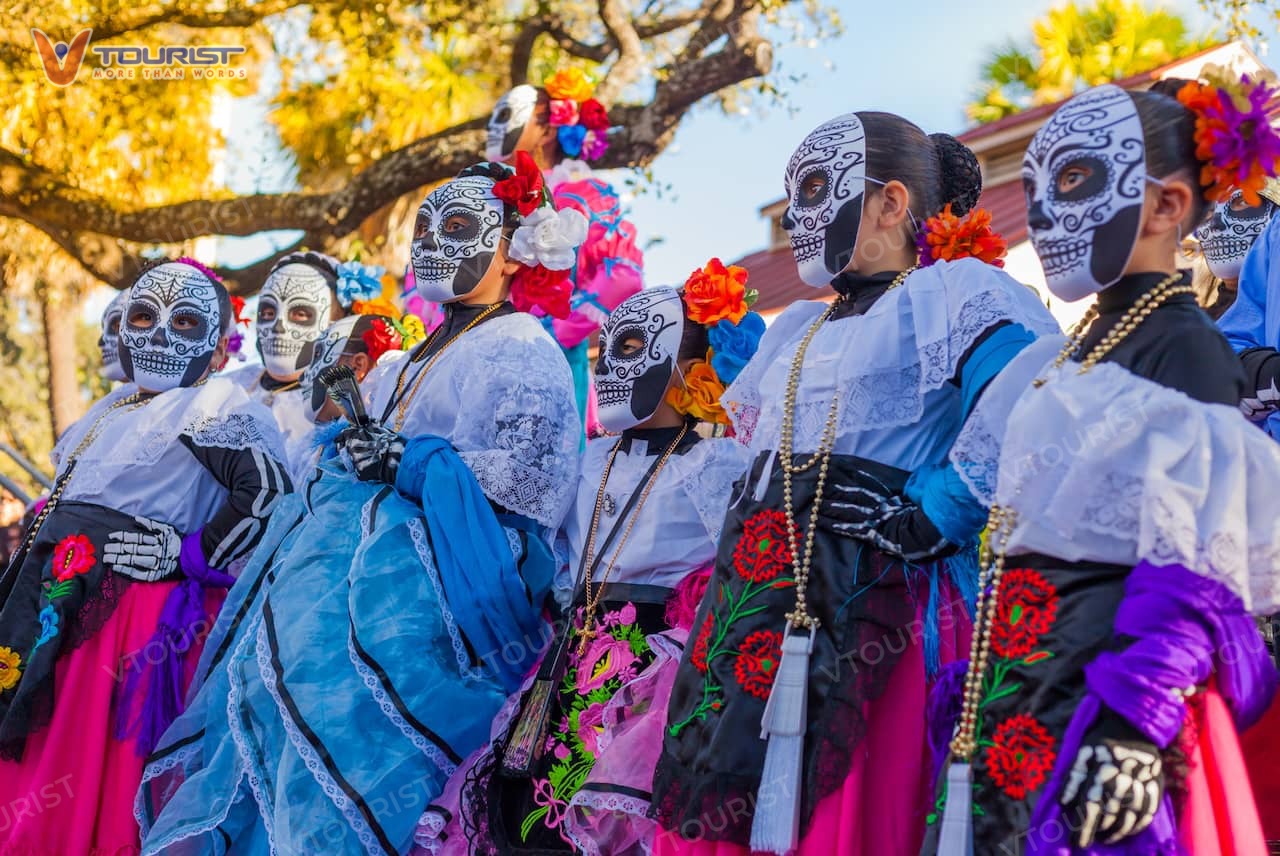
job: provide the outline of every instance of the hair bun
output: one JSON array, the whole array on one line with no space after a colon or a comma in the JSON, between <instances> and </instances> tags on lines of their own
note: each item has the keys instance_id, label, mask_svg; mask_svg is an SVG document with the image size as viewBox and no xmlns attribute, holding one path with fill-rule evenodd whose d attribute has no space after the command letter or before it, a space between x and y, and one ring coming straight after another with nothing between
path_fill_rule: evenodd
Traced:
<instances>
[{"instance_id":1,"label":"hair bun","mask_svg":"<svg viewBox=\"0 0 1280 856\"><path fill-rule=\"evenodd\" d=\"M280 258L271 268L271 273L289 264L301 264L309 266L321 273L329 281L331 286L336 283L338 276L338 260L326 254L314 251L290 253Z\"/></svg>"},{"instance_id":2,"label":"hair bun","mask_svg":"<svg viewBox=\"0 0 1280 856\"><path fill-rule=\"evenodd\" d=\"M940 166L942 203L944 207L949 203L955 216L963 216L976 206L982 190L982 179L980 166L975 154L965 145L952 135L943 133L930 134Z\"/></svg>"}]
</instances>

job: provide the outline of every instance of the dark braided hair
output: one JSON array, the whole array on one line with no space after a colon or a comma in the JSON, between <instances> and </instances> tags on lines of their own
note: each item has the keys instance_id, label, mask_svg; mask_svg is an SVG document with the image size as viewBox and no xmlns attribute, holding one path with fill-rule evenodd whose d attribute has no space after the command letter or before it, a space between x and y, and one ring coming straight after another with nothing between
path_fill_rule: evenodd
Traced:
<instances>
[{"instance_id":1,"label":"dark braided hair","mask_svg":"<svg viewBox=\"0 0 1280 856\"><path fill-rule=\"evenodd\" d=\"M907 187L911 198L910 208L919 224L943 210L950 203L953 213L961 217L975 206L982 190L981 171L976 157L970 149L953 136L942 133L927 135L916 125L897 115L883 112L857 112L866 132L867 176L882 181L897 180Z\"/></svg>"}]
</instances>

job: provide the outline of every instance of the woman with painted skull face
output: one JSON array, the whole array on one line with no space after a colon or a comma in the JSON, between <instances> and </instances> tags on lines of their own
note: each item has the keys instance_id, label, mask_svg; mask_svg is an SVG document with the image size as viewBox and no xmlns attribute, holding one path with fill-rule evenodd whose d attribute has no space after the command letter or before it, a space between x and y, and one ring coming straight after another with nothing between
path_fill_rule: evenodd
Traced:
<instances>
[{"instance_id":1,"label":"woman with painted skull face","mask_svg":"<svg viewBox=\"0 0 1280 856\"><path fill-rule=\"evenodd\" d=\"M984 247L998 241L978 211L961 223L981 191L976 158L948 135L929 136L899 116L863 111L821 125L797 148L784 172L789 204L784 218L801 277L809 286L835 286L835 302L801 301L779 315L722 401L756 458L724 524L714 576L694 627L708 645L685 651L672 694L665 743L654 786L658 853L903 854L919 847L931 778L927 754L925 692L933 674L955 655L973 588L972 551L986 513L965 492L945 456L965 414L993 374L1034 337L1057 328L1033 293L991 265L936 249L965 245L992 259Z\"/></svg>"},{"instance_id":2,"label":"woman with painted skull face","mask_svg":"<svg viewBox=\"0 0 1280 856\"><path fill-rule=\"evenodd\" d=\"M119 351L119 333L123 315L128 299L128 290L120 290L104 310L102 317L102 332L99 339L99 345L102 365L100 371L101 376L109 382L117 383L126 381Z\"/></svg>"},{"instance_id":3,"label":"woman with painted skull face","mask_svg":"<svg viewBox=\"0 0 1280 856\"><path fill-rule=\"evenodd\" d=\"M540 666L495 720L491 742L455 773L442 798L423 815L417 836L420 854L543 854L580 852L618 856L651 852L654 824L646 816L672 679L712 562L731 487L748 465L746 449L733 438L705 439L696 432L699 421L726 422L717 394L753 352L765 323L745 306L745 270L731 267L715 286L724 295L713 312L687 302L694 292L665 287L647 289L623 302L603 324L595 378L602 422L614 435L588 441L574 504L563 529L569 556L557 589L570 608Z\"/></svg>"},{"instance_id":4,"label":"woman with painted skull face","mask_svg":"<svg viewBox=\"0 0 1280 856\"><path fill-rule=\"evenodd\" d=\"M290 489L272 416L230 381L207 376L225 343L229 295L206 269L186 259L145 268L127 294L120 331L120 357L132 382L109 394L70 430L54 454L58 477L51 495L0 581L0 800L12 813L0 830L0 852L44 854L133 852L139 837L131 806L146 756L182 706L183 693L210 618L232 580L223 570L253 547L278 496ZM58 811L15 812L16 805L57 791Z\"/></svg>"},{"instance_id":5,"label":"woman with painted skull face","mask_svg":"<svg viewBox=\"0 0 1280 856\"><path fill-rule=\"evenodd\" d=\"M411 249L417 288L423 297L446 304L447 319L421 347L385 356L365 380L371 422L348 426L335 440L340 456L317 467L295 500L282 506L222 612L198 671L201 687L150 760L137 804L146 853L232 851L298 853L403 853L411 845L417 820L462 760L486 740L493 716L526 674L547 639L542 614L556 571L549 540L570 505L578 457L578 430L569 371L556 345L531 315L516 311L507 297L514 286L532 299L553 301L585 227L574 214L529 236L530 215L547 202L541 187L497 164L481 164L431 191L420 207ZM512 260L517 247L533 243L537 254L529 264Z\"/></svg>"},{"instance_id":6,"label":"woman with painted skull face","mask_svg":"<svg viewBox=\"0 0 1280 856\"><path fill-rule=\"evenodd\" d=\"M948 773L940 791L937 853L1118 854L1183 853L1266 852L1236 736L1266 709L1277 679L1250 612L1275 610L1280 601L1280 527L1274 513L1274 487L1280 477L1280 449L1240 417L1236 407L1244 385L1239 362L1194 299L1187 273L1175 269L1181 237L1199 226L1213 199L1226 200L1236 188L1254 205L1264 177L1280 165L1280 139L1266 122L1232 120L1224 104L1266 103L1272 91L1237 76L1182 87L1177 98L1103 85L1062 105L1033 139L1023 163L1030 232L1052 292L1063 299L1097 298L1070 338L1045 338L1027 349L992 383L956 442L952 457L977 497L993 505L976 622Z\"/></svg>"}]
</instances>

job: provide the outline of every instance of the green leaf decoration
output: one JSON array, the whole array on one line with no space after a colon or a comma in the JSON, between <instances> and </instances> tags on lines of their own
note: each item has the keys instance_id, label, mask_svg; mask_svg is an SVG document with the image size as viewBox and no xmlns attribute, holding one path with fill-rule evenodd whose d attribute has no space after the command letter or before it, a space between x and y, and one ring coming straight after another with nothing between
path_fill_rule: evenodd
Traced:
<instances>
[{"instance_id":1,"label":"green leaf decoration","mask_svg":"<svg viewBox=\"0 0 1280 856\"><path fill-rule=\"evenodd\" d=\"M745 293L745 302L749 309L751 307L759 300L759 291L756 289L747 289Z\"/></svg>"},{"instance_id":2,"label":"green leaf decoration","mask_svg":"<svg viewBox=\"0 0 1280 856\"><path fill-rule=\"evenodd\" d=\"M528 815L522 823L520 828L521 836L521 840L527 842L528 837L534 826L538 822L548 813L549 807L543 806Z\"/></svg>"}]
</instances>

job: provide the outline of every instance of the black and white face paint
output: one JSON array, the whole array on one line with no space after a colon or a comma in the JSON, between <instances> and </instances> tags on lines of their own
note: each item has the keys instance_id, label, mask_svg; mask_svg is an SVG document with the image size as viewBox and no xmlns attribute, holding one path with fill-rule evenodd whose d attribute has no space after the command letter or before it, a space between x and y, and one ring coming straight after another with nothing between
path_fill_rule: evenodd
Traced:
<instances>
[{"instance_id":1,"label":"black and white face paint","mask_svg":"<svg viewBox=\"0 0 1280 856\"><path fill-rule=\"evenodd\" d=\"M128 304L120 330L120 354L125 374L144 391L157 392L194 385L208 369L223 333L226 298L220 296L220 289L201 272L185 264L171 262L162 264L143 273L130 289Z\"/></svg>"},{"instance_id":2,"label":"black and white face paint","mask_svg":"<svg viewBox=\"0 0 1280 856\"><path fill-rule=\"evenodd\" d=\"M669 384L677 369L678 354L685 322L681 295L676 289L665 286L645 289L623 302L609 315L601 329L594 385L596 391L599 423L609 432L619 432L638 425L653 416L662 402ZM629 343L640 343L633 350Z\"/></svg>"},{"instance_id":3,"label":"black and white face paint","mask_svg":"<svg viewBox=\"0 0 1280 856\"><path fill-rule=\"evenodd\" d=\"M1227 202L1217 204L1211 218L1193 233L1199 242L1207 265L1214 276L1224 280L1238 280L1246 255L1253 244L1265 229L1276 209L1277 205L1264 197L1259 206L1250 206L1244 200L1242 191L1236 190Z\"/></svg>"},{"instance_id":4,"label":"black and white face paint","mask_svg":"<svg viewBox=\"0 0 1280 856\"><path fill-rule=\"evenodd\" d=\"M800 277L808 285L817 288L826 286L847 267L853 256L862 214L866 177L865 133L860 118L851 113L826 122L809 134L792 155L785 172L785 187L789 203L781 224L789 234Z\"/></svg>"},{"instance_id":5,"label":"black and white face paint","mask_svg":"<svg viewBox=\"0 0 1280 856\"><path fill-rule=\"evenodd\" d=\"M504 203L493 194L494 181L480 176L469 176L455 179L433 190L419 208L411 249L411 259L417 292L426 300L441 303L452 302L469 294L476 288L491 266L501 239L504 217Z\"/></svg>"},{"instance_id":6,"label":"black and white face paint","mask_svg":"<svg viewBox=\"0 0 1280 856\"><path fill-rule=\"evenodd\" d=\"M314 422L327 397L327 390L324 385L318 381L319 374L325 369L336 364L345 352L348 343L359 321L366 316L357 315L341 319L328 327L319 339L307 343L303 350L303 358L307 360L307 366L303 373L299 387L307 403L309 418Z\"/></svg>"},{"instance_id":7,"label":"black and white face paint","mask_svg":"<svg viewBox=\"0 0 1280 856\"><path fill-rule=\"evenodd\" d=\"M488 123L486 145L486 158L491 161L501 161L511 157L514 153L518 142L529 122L533 119L539 93L535 87L525 84L513 88L501 97L495 106Z\"/></svg>"},{"instance_id":8,"label":"black and white face paint","mask_svg":"<svg viewBox=\"0 0 1280 856\"><path fill-rule=\"evenodd\" d=\"M302 355L304 345L319 338L331 321L332 296L328 282L323 274L310 265L301 263L288 263L273 271L264 283L259 299L256 328L257 346L267 372L276 380L285 380L295 376L307 366Z\"/></svg>"},{"instance_id":9,"label":"black and white face paint","mask_svg":"<svg viewBox=\"0 0 1280 856\"><path fill-rule=\"evenodd\" d=\"M1122 277L1138 237L1147 180L1142 126L1133 100L1122 88L1105 84L1080 94L1059 108L1034 137L1023 160L1023 181L1029 211L1028 220L1031 241L1041 261L1049 290L1064 302L1077 300L1105 289Z\"/></svg>"},{"instance_id":10,"label":"black and white face paint","mask_svg":"<svg viewBox=\"0 0 1280 856\"><path fill-rule=\"evenodd\" d=\"M108 381L121 382L126 380L120 357L119 334L123 314L128 301L129 290L119 291L105 309L102 318L102 331L98 342L101 356L101 364L100 375Z\"/></svg>"}]
</instances>

